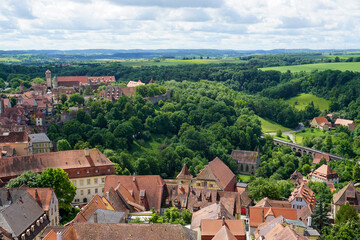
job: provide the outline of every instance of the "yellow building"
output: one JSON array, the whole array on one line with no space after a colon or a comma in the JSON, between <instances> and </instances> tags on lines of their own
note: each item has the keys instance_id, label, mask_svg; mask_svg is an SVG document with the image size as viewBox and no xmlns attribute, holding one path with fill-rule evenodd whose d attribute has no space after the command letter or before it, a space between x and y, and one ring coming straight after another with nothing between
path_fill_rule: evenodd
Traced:
<instances>
[{"instance_id":1,"label":"yellow building","mask_svg":"<svg viewBox=\"0 0 360 240\"><path fill-rule=\"evenodd\" d=\"M93 177L89 177L75 178L71 179L72 184L77 188L76 195L75 195L73 203L74 205L82 203L86 203L91 200L94 196L98 194L98 195L102 196L103 194L105 183L105 176L97 176Z\"/></svg>"},{"instance_id":2,"label":"yellow building","mask_svg":"<svg viewBox=\"0 0 360 240\"><path fill-rule=\"evenodd\" d=\"M5 133L1 136L0 137L0 146L1 148L6 147L13 149L14 149L14 155L22 156L24 155L28 155L28 134L25 132L11 132L9 133Z\"/></svg>"},{"instance_id":3,"label":"yellow building","mask_svg":"<svg viewBox=\"0 0 360 240\"><path fill-rule=\"evenodd\" d=\"M51 152L53 146L52 143L45 133L40 133L38 134L29 134L29 139L28 146L30 155L31 154L46 153Z\"/></svg>"}]
</instances>

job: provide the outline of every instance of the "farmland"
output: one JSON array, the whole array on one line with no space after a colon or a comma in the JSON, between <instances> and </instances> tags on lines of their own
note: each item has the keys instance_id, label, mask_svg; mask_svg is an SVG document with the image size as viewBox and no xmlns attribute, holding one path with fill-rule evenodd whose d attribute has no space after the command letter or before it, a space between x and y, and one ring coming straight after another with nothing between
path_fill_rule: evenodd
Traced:
<instances>
[{"instance_id":1,"label":"farmland","mask_svg":"<svg viewBox=\"0 0 360 240\"><path fill-rule=\"evenodd\" d=\"M321 71L326 70L332 70L349 71L360 72L360 62L339 62L335 63L327 63L307 64L301 65L287 66L273 67L265 68L261 68L261 70L274 70L282 72L287 72L285 71L289 70L292 72L300 72L302 71L309 72L317 70Z\"/></svg>"},{"instance_id":2,"label":"farmland","mask_svg":"<svg viewBox=\"0 0 360 240\"><path fill-rule=\"evenodd\" d=\"M329 108L329 103L331 103L327 100L316 96L312 94L307 94L303 93L299 95L290 99L286 100L289 104L294 105L296 109L300 110L304 110L307 105L311 102L313 102L315 107L317 107L322 111Z\"/></svg>"}]
</instances>

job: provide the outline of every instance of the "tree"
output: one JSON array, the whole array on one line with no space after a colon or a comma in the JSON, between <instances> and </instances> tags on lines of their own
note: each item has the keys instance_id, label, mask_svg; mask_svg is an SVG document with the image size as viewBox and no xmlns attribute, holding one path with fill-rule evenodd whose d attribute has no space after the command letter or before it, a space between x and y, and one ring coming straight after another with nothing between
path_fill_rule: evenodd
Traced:
<instances>
[{"instance_id":1,"label":"tree","mask_svg":"<svg viewBox=\"0 0 360 240\"><path fill-rule=\"evenodd\" d=\"M277 138L278 137L281 137L282 136L282 132L279 128L276 133Z\"/></svg>"},{"instance_id":2,"label":"tree","mask_svg":"<svg viewBox=\"0 0 360 240\"><path fill-rule=\"evenodd\" d=\"M352 174L353 180L353 181L358 182L360 179L360 169L359 164L355 164L353 168Z\"/></svg>"},{"instance_id":3,"label":"tree","mask_svg":"<svg viewBox=\"0 0 360 240\"><path fill-rule=\"evenodd\" d=\"M311 216L313 220L312 221L312 225L320 232L321 232L323 228L328 226L330 225L330 221L327 215L327 211L326 204L324 203L322 198L319 198L316 203L316 205Z\"/></svg>"},{"instance_id":4,"label":"tree","mask_svg":"<svg viewBox=\"0 0 360 240\"><path fill-rule=\"evenodd\" d=\"M163 224L161 223L179 224L185 225L191 223L192 213L187 209L182 210L181 214L178 208L174 207L170 207L165 210L164 215L165 216L159 216L153 209L152 212L152 217L150 218L150 222L153 223Z\"/></svg>"},{"instance_id":5,"label":"tree","mask_svg":"<svg viewBox=\"0 0 360 240\"><path fill-rule=\"evenodd\" d=\"M349 220L353 220L357 221L359 220L359 216L357 211L354 207L349 205L349 203L346 203L346 205L342 205L339 210L336 214L335 224L338 224L343 223Z\"/></svg>"},{"instance_id":6,"label":"tree","mask_svg":"<svg viewBox=\"0 0 360 240\"><path fill-rule=\"evenodd\" d=\"M65 139L62 139L57 142L57 147L58 151L64 151L71 150L71 146L69 142Z\"/></svg>"},{"instance_id":7,"label":"tree","mask_svg":"<svg viewBox=\"0 0 360 240\"><path fill-rule=\"evenodd\" d=\"M60 100L62 103L62 105L63 103L64 105L67 100L67 95L63 93L62 95L61 93Z\"/></svg>"},{"instance_id":8,"label":"tree","mask_svg":"<svg viewBox=\"0 0 360 240\"><path fill-rule=\"evenodd\" d=\"M10 99L11 107L14 107L17 103L17 101L15 97L11 97Z\"/></svg>"},{"instance_id":9,"label":"tree","mask_svg":"<svg viewBox=\"0 0 360 240\"><path fill-rule=\"evenodd\" d=\"M360 221L350 220L337 224L334 225L334 226L330 228L329 226L328 230L330 230L326 233L321 237L325 240L340 240L338 239L345 240L349 240L360 239Z\"/></svg>"},{"instance_id":10,"label":"tree","mask_svg":"<svg viewBox=\"0 0 360 240\"><path fill-rule=\"evenodd\" d=\"M78 93L74 93L76 94L72 94L69 99L69 102L74 105L83 104L84 104L85 101L83 96L82 96Z\"/></svg>"},{"instance_id":11,"label":"tree","mask_svg":"<svg viewBox=\"0 0 360 240\"><path fill-rule=\"evenodd\" d=\"M17 188L24 184L31 188L39 186L38 185L38 180L40 176L39 174L31 171L28 171L24 173L16 178L11 179L7 185L6 186L6 187L11 188Z\"/></svg>"},{"instance_id":12,"label":"tree","mask_svg":"<svg viewBox=\"0 0 360 240\"><path fill-rule=\"evenodd\" d=\"M249 195L250 195L252 199L258 201L266 197L267 197L273 200L279 200L281 196L279 190L276 185L271 183L266 179L260 177L249 183L248 189Z\"/></svg>"},{"instance_id":13,"label":"tree","mask_svg":"<svg viewBox=\"0 0 360 240\"><path fill-rule=\"evenodd\" d=\"M76 188L71 182L68 177L66 172L62 169L58 168L56 169L48 168L48 169L42 172L40 177L38 180L40 186L42 187L46 187L53 188L57 197L59 201L59 208L67 208L71 207L70 205L74 198L76 193Z\"/></svg>"}]
</instances>

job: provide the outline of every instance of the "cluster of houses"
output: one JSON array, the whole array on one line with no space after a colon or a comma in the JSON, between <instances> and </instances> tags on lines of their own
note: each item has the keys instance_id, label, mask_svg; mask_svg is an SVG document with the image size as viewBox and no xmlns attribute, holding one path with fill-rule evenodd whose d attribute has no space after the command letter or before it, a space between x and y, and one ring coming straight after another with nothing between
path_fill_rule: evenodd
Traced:
<instances>
[{"instance_id":1,"label":"cluster of houses","mask_svg":"<svg viewBox=\"0 0 360 240\"><path fill-rule=\"evenodd\" d=\"M59 226L58 200L52 189L28 188L24 186L18 189L0 189L0 234L6 239L89 239L88 236L112 238L131 234L132 239L143 239L144 235L152 239L191 239L257 239L280 239L273 236L287 236L287 239L319 239L320 235L311 225L311 215L316 203L315 197L301 173L295 171L290 180L297 186L288 200L273 200L266 198L254 204L247 193L247 183L237 182L232 171L218 158L208 163L196 176L192 176L185 164L175 179L163 179L160 175L126 176L116 175L112 162L96 149L85 149L59 152L51 152L2 158L0 162L0 181L5 183L29 170L39 173L48 168L61 168L67 173L70 180L77 188L75 197L72 204L82 209L72 221L64 226ZM170 224L148 224L153 210L161 215L168 207L176 207L180 211L187 209L193 213L191 224L187 227ZM334 195L331 213L335 216L341 205L348 203L360 210L360 192L350 183ZM337 174L324 164L307 176L311 179L335 184L338 180ZM238 160L243 159L239 164L252 163L256 166L259 157L255 154L235 152ZM252 172L252 164L239 166ZM128 224L137 220L144 222L144 224ZM245 162L245 156L250 157Z\"/></svg>"},{"instance_id":2,"label":"cluster of houses","mask_svg":"<svg viewBox=\"0 0 360 240\"><path fill-rule=\"evenodd\" d=\"M341 126L347 127L350 131L353 131L357 125L353 120L343 119L340 118L341 115L338 113L333 113L331 114L327 114L327 117L320 116L318 117L313 118L310 122L310 126L314 128L317 128L321 130L330 130L335 128Z\"/></svg>"}]
</instances>

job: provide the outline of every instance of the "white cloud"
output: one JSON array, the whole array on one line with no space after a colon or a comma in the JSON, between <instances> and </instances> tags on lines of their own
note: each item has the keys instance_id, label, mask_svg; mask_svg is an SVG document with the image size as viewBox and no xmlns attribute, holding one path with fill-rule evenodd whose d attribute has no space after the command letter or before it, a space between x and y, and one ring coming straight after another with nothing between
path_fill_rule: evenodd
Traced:
<instances>
[{"instance_id":1,"label":"white cloud","mask_svg":"<svg viewBox=\"0 0 360 240\"><path fill-rule=\"evenodd\" d=\"M262 49L285 48L360 48L360 27L356 24L360 19L360 0L348 0L346 3L334 0L202 0L65 0L58 1L37 0L2 0L0 11L0 49L70 49L103 48L125 49L140 48L146 49L157 48L206 48L229 49Z\"/></svg>"}]
</instances>

